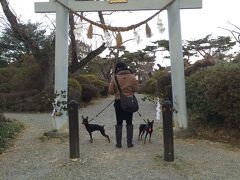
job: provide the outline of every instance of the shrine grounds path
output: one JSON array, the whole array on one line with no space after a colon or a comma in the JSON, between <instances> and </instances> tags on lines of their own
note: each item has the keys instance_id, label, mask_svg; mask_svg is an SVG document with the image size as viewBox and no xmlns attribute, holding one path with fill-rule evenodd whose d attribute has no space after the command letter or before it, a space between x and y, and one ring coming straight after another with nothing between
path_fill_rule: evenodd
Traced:
<instances>
[{"instance_id":1,"label":"shrine grounds path","mask_svg":"<svg viewBox=\"0 0 240 180\"><path fill-rule=\"evenodd\" d=\"M115 117L114 110L112 105L96 118L92 123L105 124L106 133L109 134L112 141L109 143L97 132L93 134L93 143L89 143L89 136L84 127L80 124L80 159L75 162L71 161L69 157L69 142L68 137L56 138L45 138L42 133L52 130L51 114L33 114L5 113L7 117L18 119L24 124L26 128L14 142L14 146L10 148L4 153L0 155L0 179L3 180L237 180L240 176L240 149L225 144L191 138L180 138L176 135L174 138L175 158L174 162L165 162L163 156L164 150L162 132L159 121L155 121L152 140L152 144L142 142L137 140L139 123L143 123L143 118L155 119L155 111L156 105L152 102L147 101L143 102L140 98L143 95L139 95L140 109L143 117L139 117L137 113L134 116L134 147L129 149L126 146L126 127L123 128L123 148L119 149L115 148L114 128L115 122ZM114 97L98 100L88 107L79 110L79 121L81 122L81 115L88 115L91 119L106 106Z\"/></svg>"}]
</instances>

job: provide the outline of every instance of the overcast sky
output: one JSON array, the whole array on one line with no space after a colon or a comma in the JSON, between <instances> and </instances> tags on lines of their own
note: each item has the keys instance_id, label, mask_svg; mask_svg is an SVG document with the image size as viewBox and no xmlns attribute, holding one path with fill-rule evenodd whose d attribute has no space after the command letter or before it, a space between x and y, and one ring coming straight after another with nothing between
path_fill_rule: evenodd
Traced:
<instances>
[{"instance_id":1,"label":"overcast sky","mask_svg":"<svg viewBox=\"0 0 240 180\"><path fill-rule=\"evenodd\" d=\"M228 31L223 30L217 27L233 28L228 23L228 21L240 27L240 19L239 21L240 13L239 9L240 5L240 0L203 0L203 9L181 10L181 16L182 38L184 40L191 40L205 37L207 34L211 34L215 37L222 35L226 36L231 35ZM49 0L24 0L24 2L19 0L9 0L9 3L19 17L25 21L31 19L31 21L43 21L43 15L34 12L34 2L47 1ZM137 23L143 20L155 12L149 11L151 12L139 12L127 14L127 18L123 15L122 17L118 15L110 21L112 25L119 26L126 26L130 24ZM163 34L159 34L156 27L157 18L155 18L149 22L149 23L154 35L150 40L166 39L168 35L168 31L166 30ZM167 16L166 10L159 15L163 19L163 23L167 30ZM138 46L134 46L136 48L140 47L141 48L145 47L147 41L145 37L141 36L143 38L142 42L146 42ZM124 33L123 38L130 35L128 34L133 34L133 31L128 33ZM133 47L133 44L129 44L129 48Z\"/></svg>"},{"instance_id":2,"label":"overcast sky","mask_svg":"<svg viewBox=\"0 0 240 180\"><path fill-rule=\"evenodd\" d=\"M182 35L184 39L194 38L211 33L218 35L222 35L227 32L225 32L219 29L218 30L218 26L228 27L227 20L235 24L240 26L240 19L239 21L240 13L239 9L240 5L240 0L203 0L203 9L185 10L181 10ZM18 15L20 15L26 19L37 19L42 15L34 13L34 2L46 1L48 0L24 0L24 2L19 0L9 0L10 5L11 5ZM136 18L133 17L136 23ZM161 13L164 14L166 13Z\"/></svg>"}]
</instances>

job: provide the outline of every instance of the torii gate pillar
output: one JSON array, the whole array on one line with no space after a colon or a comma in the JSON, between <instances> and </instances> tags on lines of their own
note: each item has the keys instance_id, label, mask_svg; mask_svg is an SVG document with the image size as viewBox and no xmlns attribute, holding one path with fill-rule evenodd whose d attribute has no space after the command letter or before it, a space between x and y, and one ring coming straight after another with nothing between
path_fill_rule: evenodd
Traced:
<instances>
[{"instance_id":1,"label":"torii gate pillar","mask_svg":"<svg viewBox=\"0 0 240 180\"><path fill-rule=\"evenodd\" d=\"M182 44L181 34L180 13L180 5L179 0L177 0L169 6L167 10L168 14L169 44L170 51L171 69L172 88L172 92L173 106L177 113L174 110L174 116L178 120L179 126L180 128L187 129L188 125L187 116L186 99L185 88L184 65L183 59Z\"/></svg>"},{"instance_id":2,"label":"torii gate pillar","mask_svg":"<svg viewBox=\"0 0 240 180\"><path fill-rule=\"evenodd\" d=\"M69 15L68 10L67 10L59 4L56 4L56 29L55 50L55 79L54 92L61 93L61 91L67 92L63 94L67 97L61 97L62 99L60 100L67 102L68 86L68 49L69 27ZM54 125L55 123L55 128L58 130L64 130L68 128L67 121L68 123L67 112L68 111L62 111L63 114L61 116L57 116L56 115ZM63 0L62 3L66 3L69 1L67 0Z\"/></svg>"},{"instance_id":3,"label":"torii gate pillar","mask_svg":"<svg viewBox=\"0 0 240 180\"><path fill-rule=\"evenodd\" d=\"M178 113L176 114L180 127L184 129L188 128L185 88L184 69L182 47L180 17L180 9L193 9L202 7L202 0L175 0L171 5L167 7L168 14L169 34L170 55L171 63L171 76L172 80L173 102L174 108ZM50 0L50 2L35 2L35 12L44 13L42 12L56 13L56 26L55 71L55 92L65 91L67 96L68 72L68 11L59 4L54 1L56 0ZM104 11L119 11L134 10L132 11L141 10L159 10L166 6L167 4L172 2L172 0L128 0L128 3L122 3L110 4L106 1L90 1L68 0L59 0L73 10L79 12ZM67 128L67 116L65 110L62 116L57 116L55 122L56 129L59 130ZM67 101L67 97L61 100Z\"/></svg>"}]
</instances>

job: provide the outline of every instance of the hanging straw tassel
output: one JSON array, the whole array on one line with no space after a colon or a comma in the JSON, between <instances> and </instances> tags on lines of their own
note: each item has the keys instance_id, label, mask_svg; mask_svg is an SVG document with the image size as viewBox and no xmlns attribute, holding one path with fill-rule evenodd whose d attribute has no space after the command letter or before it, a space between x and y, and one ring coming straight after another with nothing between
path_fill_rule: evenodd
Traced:
<instances>
[{"instance_id":1,"label":"hanging straw tassel","mask_svg":"<svg viewBox=\"0 0 240 180\"><path fill-rule=\"evenodd\" d=\"M120 32L118 32L116 36L116 46L119 47L122 45L122 37Z\"/></svg>"},{"instance_id":2,"label":"hanging straw tassel","mask_svg":"<svg viewBox=\"0 0 240 180\"><path fill-rule=\"evenodd\" d=\"M90 24L88 29L87 36L89 39L92 39L93 35L93 28L92 24Z\"/></svg>"},{"instance_id":3,"label":"hanging straw tassel","mask_svg":"<svg viewBox=\"0 0 240 180\"><path fill-rule=\"evenodd\" d=\"M146 24L145 28L146 32L146 37L149 38L152 36L152 32L151 29L147 23Z\"/></svg>"}]
</instances>

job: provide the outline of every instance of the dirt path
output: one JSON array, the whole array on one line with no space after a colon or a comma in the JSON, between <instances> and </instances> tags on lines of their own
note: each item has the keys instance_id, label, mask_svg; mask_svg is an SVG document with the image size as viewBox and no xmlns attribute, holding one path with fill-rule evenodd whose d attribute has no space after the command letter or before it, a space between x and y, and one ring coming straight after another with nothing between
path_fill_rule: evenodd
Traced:
<instances>
[{"instance_id":1,"label":"dirt path","mask_svg":"<svg viewBox=\"0 0 240 180\"><path fill-rule=\"evenodd\" d=\"M134 147L129 150L126 146L126 127L123 128L123 148L119 149L115 148L115 139L114 134L115 116L113 106L109 107L91 123L105 124L106 134L109 134L112 141L109 144L105 139L97 133L93 133L93 144L89 143L89 136L82 124L80 127L80 160L76 162L69 161L69 143L68 138L54 139L45 139L41 138L43 133L52 129L51 118L50 114L21 114L7 113L6 116L17 119L24 123L26 127L25 131L17 139L14 146L4 153L0 155L0 179L7 180L34 180L38 179L61 180L69 179L74 180L113 180L117 179L122 180L149 180L153 179L176 180L184 180L189 179L196 180L218 180L220 179L233 180L239 179L240 173L240 150L236 148L231 148L224 144L202 140L192 139L174 139L175 157L175 161L170 163L163 160L163 143L162 132L159 122L154 123L154 131L152 139L152 144L137 141L138 129L139 124L144 122L136 113L134 116ZM79 116L83 115L93 117L111 101L112 97L97 101L92 105L79 111ZM140 111L145 118L155 119L155 104L148 102L144 102L140 100Z\"/></svg>"}]
</instances>

